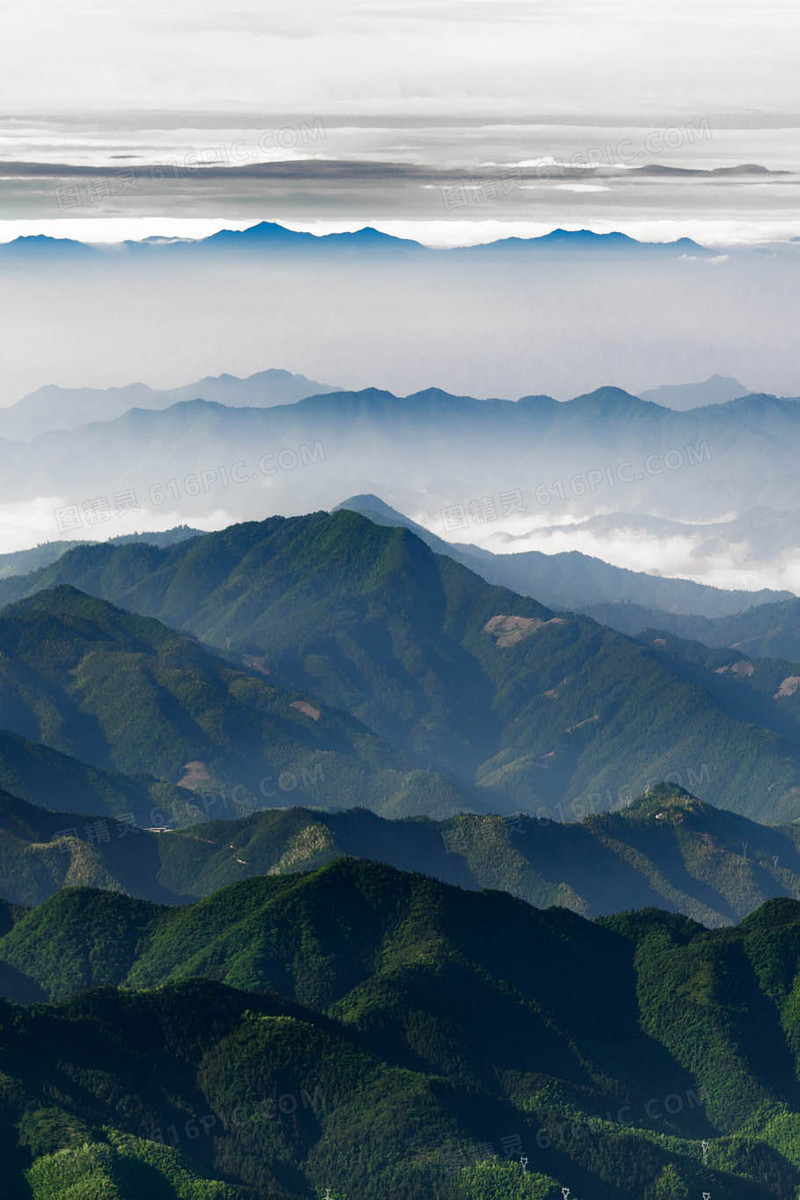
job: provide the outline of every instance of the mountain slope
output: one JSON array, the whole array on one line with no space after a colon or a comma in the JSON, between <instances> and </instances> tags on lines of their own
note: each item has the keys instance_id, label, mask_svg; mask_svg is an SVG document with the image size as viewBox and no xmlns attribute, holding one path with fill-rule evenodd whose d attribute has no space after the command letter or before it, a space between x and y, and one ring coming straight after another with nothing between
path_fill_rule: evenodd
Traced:
<instances>
[{"instance_id":1,"label":"mountain slope","mask_svg":"<svg viewBox=\"0 0 800 1200\"><path fill-rule=\"evenodd\" d=\"M349 497L332 511L345 509L357 512L378 524L407 527L438 554L445 554L468 568L490 583L533 597L552 608L564 608L593 615L597 605L634 604L675 613L711 617L734 614L757 605L789 599L792 594L767 589L757 592L729 591L684 580L651 575L614 566L599 559L574 551L550 554L534 551L501 554L472 545L448 542L393 509L374 495ZM657 614L651 613L647 625L659 625Z\"/></svg>"},{"instance_id":2,"label":"mountain slope","mask_svg":"<svg viewBox=\"0 0 800 1200\"><path fill-rule=\"evenodd\" d=\"M132 818L141 826L164 824L167 820L188 820L187 805L193 801L192 795L183 789L144 773L133 776L116 771L97 768L45 745L28 740L4 729L0 729L0 787L15 796L46 809L59 807L71 812L123 820Z\"/></svg>"},{"instance_id":3,"label":"mountain slope","mask_svg":"<svg viewBox=\"0 0 800 1200\"><path fill-rule=\"evenodd\" d=\"M611 1125L585 1132L582 1147L563 1148L553 1118L538 1126L536 1117L456 1078L445 1078L398 1064L355 1030L280 998L246 993L208 982L194 981L142 996L104 991L82 996L56 1008L39 1007L23 1012L3 1004L0 1042L13 1099L6 1112L6 1138L0 1152L8 1200L63 1200L65 1193L109 1200L133 1200L146 1194L169 1200L302 1200L328 1193L339 1200L388 1195L398 1200L472 1200L477 1195L519 1200L553 1200L561 1195L561 1179L570 1178L574 1194L628 1200L635 1194L613 1182L614 1155L622 1154L651 1197L659 1177L698 1181L697 1144L684 1134L662 1148L659 1133ZM723 1199L765 1200L772 1194L759 1186L748 1163L733 1177L723 1170L707 1172ZM55 1060L63 1077L57 1099L50 1095L46 1084ZM524 1176L516 1160L522 1147L536 1166ZM780 1162L775 1152L759 1147L760 1162ZM792 1172L783 1167L777 1178L786 1184Z\"/></svg>"},{"instance_id":4,"label":"mountain slope","mask_svg":"<svg viewBox=\"0 0 800 1200\"><path fill-rule=\"evenodd\" d=\"M465 814L438 822L425 819L388 820L363 808L335 814L296 808L257 813L237 820L216 820L168 832L152 833L111 822L99 829L86 818L67 813L49 812L0 793L0 897L17 904L37 905L66 885L107 888L163 903L177 903L206 896L226 885L258 875L278 876L306 871L343 857L365 858L425 874L468 889L491 887L505 891L541 908L557 904L590 917L655 905L715 927L737 921L772 897L800 898L799 826L768 828L698 801L681 789L664 784L619 813L591 815L570 824L519 816L509 818Z\"/></svg>"},{"instance_id":5,"label":"mountain slope","mask_svg":"<svg viewBox=\"0 0 800 1200\"><path fill-rule=\"evenodd\" d=\"M272 684L262 662L254 662L249 672L238 669L190 639L149 618L138 617L66 586L24 600L0 613L0 710L8 730L106 770L140 773L201 793L231 789L232 802L262 806L290 791L324 807L354 804L367 794L375 806L389 812L456 810L470 806L464 793L408 755L397 754L350 717ZM130 546L122 548L152 553L153 547Z\"/></svg>"},{"instance_id":6,"label":"mountain slope","mask_svg":"<svg viewBox=\"0 0 800 1200\"><path fill-rule=\"evenodd\" d=\"M498 892L470 893L371 863L339 862L305 876L246 881L187 908L167 909L93 891L67 891L17 921L0 940L0 955L8 966L56 996L104 979L156 992L90 992L53 1008L2 1009L0 1027L11 1126L36 1130L37 1137L0 1145L8 1174L57 1148L110 1139L109 1130L151 1139L174 1129L173 1143L211 1176L251 1186L257 1200L273 1195L292 1200L327 1186L344 1198L389 1194L402 1200L496 1197L554 1199L565 1185L579 1198L655 1200L707 1191L726 1200L781 1197L800 1182L800 1121L795 1004L800 958L800 903L774 900L734 929L709 931L685 918L649 910L592 923L559 909L540 912ZM531 1178L501 1157L527 1155ZM57 1097L47 1090L55 1061L61 1082Z\"/></svg>"},{"instance_id":7,"label":"mountain slope","mask_svg":"<svg viewBox=\"0 0 800 1200\"><path fill-rule=\"evenodd\" d=\"M194 633L210 643L261 660L281 686L300 689L350 713L384 739L489 794L488 807L539 811L576 796L602 792L608 809L672 772L708 767L702 799L768 821L792 819L798 814L800 748L791 733L755 726L648 648L584 618L557 614L533 600L487 584L449 558L436 556L406 529L379 527L354 513L343 511L239 526L161 551L147 546L81 547L24 582L28 592L66 582Z\"/></svg>"}]
</instances>

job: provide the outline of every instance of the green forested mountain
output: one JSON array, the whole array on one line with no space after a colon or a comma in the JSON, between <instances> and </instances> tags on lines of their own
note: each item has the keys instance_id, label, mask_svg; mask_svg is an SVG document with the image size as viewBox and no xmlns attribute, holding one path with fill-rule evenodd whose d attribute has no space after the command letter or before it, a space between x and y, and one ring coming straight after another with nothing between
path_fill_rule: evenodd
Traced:
<instances>
[{"instance_id":1,"label":"green forested mountain","mask_svg":"<svg viewBox=\"0 0 800 1200\"><path fill-rule=\"evenodd\" d=\"M740 613L716 617L663 612L634 604L598 604L591 606L592 615L636 635L652 627L662 628L681 638L700 641L712 647L733 647L751 656L800 661L800 600L794 598L779 602L758 604Z\"/></svg>"},{"instance_id":2,"label":"green forested mountain","mask_svg":"<svg viewBox=\"0 0 800 1200\"><path fill-rule=\"evenodd\" d=\"M662 630L648 629L639 634L639 640L651 647L658 656L672 667L682 670L686 678L701 682L705 689L718 697L729 711L736 712L753 723L769 727L794 739L800 736L800 662L774 657L751 657L739 648L727 647L712 648L700 642L683 639Z\"/></svg>"},{"instance_id":3,"label":"green forested mountain","mask_svg":"<svg viewBox=\"0 0 800 1200\"><path fill-rule=\"evenodd\" d=\"M47 811L0 793L0 899L35 906L65 886L88 886L123 891L135 897L173 903L206 896L222 886L258 875L281 875L306 871L343 857L369 858L405 870L416 870L465 888L497 887L541 908L557 904L591 917L654 904L713 926L735 922L769 899L786 895L800 900L800 826L768 828L701 802L679 789L663 785L621 812L590 815L580 822L562 823L522 816L464 814L439 822L428 819L389 820L364 809L333 813L299 808L262 812L238 820L214 821L168 832L151 833L117 822Z\"/></svg>"},{"instance_id":4,"label":"green forested mountain","mask_svg":"<svg viewBox=\"0 0 800 1200\"><path fill-rule=\"evenodd\" d=\"M193 791L228 790L234 801L249 799L262 807L292 793L321 806L346 806L366 801L387 812L453 812L471 806L466 793L409 755L389 748L365 727L343 713L274 684L261 662L244 671L155 621L125 612L65 585L9 607L0 614L0 709L3 725L12 732L103 769L181 784L188 799ZM1 780L16 793L11 772ZM67 806L54 794L49 807ZM23 787L22 798L41 799Z\"/></svg>"},{"instance_id":5,"label":"green forested mountain","mask_svg":"<svg viewBox=\"0 0 800 1200\"><path fill-rule=\"evenodd\" d=\"M330 1193L337 1198L556 1200L565 1186L576 1200L660 1200L710 1191L715 1200L760 1200L791 1195L800 1181L800 1112L796 999L800 961L800 903L773 900L734 928L710 931L682 916L647 909L593 923L563 909L537 910L499 891L469 892L378 864L345 860L306 875L251 879L183 908L167 908L104 892L68 889L29 914L6 908L0 945L4 988L60 998L57 1006L0 1007L3 1113L0 1159L11 1197L138 1197L146 1179L159 1197L240 1196L292 1200ZM165 1178L182 1173L182 1191Z\"/></svg>"},{"instance_id":6,"label":"green forested mountain","mask_svg":"<svg viewBox=\"0 0 800 1200\"><path fill-rule=\"evenodd\" d=\"M463 786L489 790L488 808L537 810L598 793L609 808L671 773L703 775L702 799L770 822L795 818L800 810L800 743L792 731L752 722L649 648L584 618L555 613L532 600L490 585L448 558L437 556L406 529L380 527L354 513L343 511L238 526L162 550L147 545L82 547L15 587L30 592L65 581L234 651L284 687L297 688L355 716L379 736L458 778ZM164 758L156 737L150 754ZM136 757L137 767L159 770Z\"/></svg>"},{"instance_id":7,"label":"green forested mountain","mask_svg":"<svg viewBox=\"0 0 800 1200\"><path fill-rule=\"evenodd\" d=\"M37 905L63 887L85 886L126 892L131 895L171 903L191 899L194 893L178 894L160 882L162 849L168 844L135 824L136 813L99 813L61 812L44 808L0 791L0 900L23 905ZM155 803L149 813L163 818L164 814Z\"/></svg>"},{"instance_id":8,"label":"green forested mountain","mask_svg":"<svg viewBox=\"0 0 800 1200\"><path fill-rule=\"evenodd\" d=\"M129 775L92 766L70 756L0 728L0 788L33 804L69 812L117 818L132 815L138 825L146 827L156 825L180 816L191 820L191 812L187 814L187 805L195 807L195 797L184 789L146 774Z\"/></svg>"},{"instance_id":9,"label":"green forested mountain","mask_svg":"<svg viewBox=\"0 0 800 1200\"><path fill-rule=\"evenodd\" d=\"M535 598L552 608L563 608L595 616L593 609L599 605L613 617L619 609L633 608L651 613L651 619L624 631L636 634L647 625L657 625L659 613L712 617L734 615L757 605L766 605L793 598L791 593L766 589L756 592L714 587L683 579L650 574L619 567L578 551L545 553L538 551L494 552L475 545L448 542L384 503L379 497L367 494L350 497L337 507L357 512L379 525L400 526L410 529L437 554L444 554L467 567L488 582ZM597 620L617 628L615 620L597 616Z\"/></svg>"},{"instance_id":10,"label":"green forested mountain","mask_svg":"<svg viewBox=\"0 0 800 1200\"><path fill-rule=\"evenodd\" d=\"M80 540L65 541L65 540L41 543L29 549L0 554L0 580L8 579L46 567L66 552L85 543ZM165 531L119 535L108 539L109 544L116 545L138 542L145 542L157 546L164 547L200 534L199 530L183 525ZM0 415L0 421L8 413L9 409L4 409Z\"/></svg>"}]
</instances>

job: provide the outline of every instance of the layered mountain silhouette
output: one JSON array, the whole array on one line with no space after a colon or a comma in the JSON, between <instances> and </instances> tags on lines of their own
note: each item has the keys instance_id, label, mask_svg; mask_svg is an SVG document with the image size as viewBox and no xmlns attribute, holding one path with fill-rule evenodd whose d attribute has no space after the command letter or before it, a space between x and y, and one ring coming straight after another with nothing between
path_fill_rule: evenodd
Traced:
<instances>
[{"instance_id":1,"label":"layered mountain silhouette","mask_svg":"<svg viewBox=\"0 0 800 1200\"><path fill-rule=\"evenodd\" d=\"M777 658L795 661L800 660L800 600L795 598L774 603L760 604L743 612L715 618L657 613L647 610L636 611L630 614L630 624L642 630L646 626L661 625L666 630L684 639L701 641L712 647L732 647L753 657ZM603 608L597 608L598 619L603 619Z\"/></svg>"},{"instance_id":2,"label":"layered mountain silhouette","mask_svg":"<svg viewBox=\"0 0 800 1200\"><path fill-rule=\"evenodd\" d=\"M453 812L466 795L496 811L548 811L569 799L599 795L602 809L620 807L649 785L677 772L680 780L703 773L702 799L754 818L775 821L796 817L800 762L800 735L780 696L760 695L756 721L752 704L743 708L741 691L724 690L711 664L687 665L585 618L555 611L509 590L491 586L450 558L436 555L408 529L379 526L350 510L238 526L163 549L144 544L81 546L23 582L31 598L0 617L7 646L8 704L16 704L15 733L39 741L47 727L52 748L126 771L158 768L173 783L186 764L200 760L208 774L257 786L269 753L284 770L297 765L296 738L306 731L310 770L327 725L292 707L286 689L304 703L342 710L363 724L346 735L351 747L375 735L402 755L404 770L424 769L414 808L399 808L407 781L401 772L386 815L431 811L428 788ZM19 657L27 627L54 631L53 659L64 660L52 724L42 721L45 702L18 700ZM168 628L121 615L109 605L121 605L239 656L237 663L256 662L275 692L250 669L247 680ZM116 673L135 695L144 664L159 684L147 705L138 703L140 730L126 729ZM75 667L86 654L91 667L78 676L93 698L81 701L100 729L66 703ZM102 626L76 638L68 612L83 605ZM181 703L169 737L157 730L169 713L159 688ZM338 804L362 803L351 776ZM94 594L109 603L97 608L70 588ZM216 714L213 726L199 721L207 703ZM95 637L110 648L91 653ZM245 715L244 695L259 711ZM448 793L440 773L457 783ZM285 741L287 715L295 733Z\"/></svg>"},{"instance_id":3,"label":"layered mountain silhouette","mask_svg":"<svg viewBox=\"0 0 800 1200\"><path fill-rule=\"evenodd\" d=\"M99 494L110 498L122 485L135 492L140 508L172 515L175 525L222 509L238 517L262 517L268 504L286 513L333 507L342 500L342 478L355 481L358 493L379 493L404 512L424 511L450 536L445 516L457 514L456 533L479 527L485 536L506 509L522 525L576 514L590 519L598 509L633 513L669 512L677 521L706 523L765 505L787 512L800 508L795 462L800 445L800 402L756 395L680 413L612 388L604 388L562 403L546 396L528 396L516 401L454 396L433 388L401 398L385 391L332 392L270 407L234 407L198 396L160 410L137 407L114 418L4 446L5 468L0 497L14 502L52 494L79 506Z\"/></svg>"},{"instance_id":4,"label":"layered mountain silhouette","mask_svg":"<svg viewBox=\"0 0 800 1200\"><path fill-rule=\"evenodd\" d=\"M716 374L702 382L666 385L640 392L640 397L658 404L681 411L706 405L724 403L751 394L751 390L734 378Z\"/></svg>"},{"instance_id":5,"label":"layered mountain silhouette","mask_svg":"<svg viewBox=\"0 0 800 1200\"><path fill-rule=\"evenodd\" d=\"M91 422L113 420L133 408L161 410L183 401L198 398L232 407L264 407L292 403L306 396L335 391L332 387L280 369L268 369L241 379L229 373L173 388L158 390L141 383L105 389L68 388L51 385L39 389L9 407L0 409L0 438L29 439L50 430L74 429Z\"/></svg>"}]
</instances>

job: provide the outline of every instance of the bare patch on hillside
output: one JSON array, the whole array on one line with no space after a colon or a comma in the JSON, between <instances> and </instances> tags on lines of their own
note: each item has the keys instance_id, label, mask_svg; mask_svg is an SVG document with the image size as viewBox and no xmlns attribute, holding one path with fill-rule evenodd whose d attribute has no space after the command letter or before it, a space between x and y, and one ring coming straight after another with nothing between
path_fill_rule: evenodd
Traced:
<instances>
[{"instance_id":1,"label":"bare patch on hillside","mask_svg":"<svg viewBox=\"0 0 800 1200\"><path fill-rule=\"evenodd\" d=\"M256 671L267 676L270 673L266 657L261 656L243 655L242 660L243 664L248 668Z\"/></svg>"},{"instance_id":2,"label":"bare patch on hillside","mask_svg":"<svg viewBox=\"0 0 800 1200\"><path fill-rule=\"evenodd\" d=\"M749 677L753 675L754 668L752 662L745 660L740 660L736 662L716 669L714 673L721 674L730 673L738 677Z\"/></svg>"},{"instance_id":3,"label":"bare patch on hillside","mask_svg":"<svg viewBox=\"0 0 800 1200\"><path fill-rule=\"evenodd\" d=\"M204 762L198 760L184 764L182 768L183 774L179 780L177 786L192 791L197 790L201 785L210 781L211 777L208 771L207 766Z\"/></svg>"},{"instance_id":4,"label":"bare patch on hillside","mask_svg":"<svg viewBox=\"0 0 800 1200\"><path fill-rule=\"evenodd\" d=\"M784 678L774 696L774 699L791 696L800 688L800 676L790 676Z\"/></svg>"},{"instance_id":5,"label":"bare patch on hillside","mask_svg":"<svg viewBox=\"0 0 800 1200\"><path fill-rule=\"evenodd\" d=\"M537 618L526 618L518 616L499 614L489 619L482 630L494 637L496 645L501 648L507 647L517 643L530 636L546 625L565 623L563 618L552 618L547 621Z\"/></svg>"}]
</instances>

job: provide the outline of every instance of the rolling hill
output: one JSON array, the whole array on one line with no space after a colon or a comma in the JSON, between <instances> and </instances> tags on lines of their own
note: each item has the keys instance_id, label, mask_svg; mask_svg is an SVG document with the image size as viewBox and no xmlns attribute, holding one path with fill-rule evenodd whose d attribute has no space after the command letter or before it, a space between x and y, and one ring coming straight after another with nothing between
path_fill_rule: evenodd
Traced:
<instances>
[{"instance_id":1,"label":"rolling hill","mask_svg":"<svg viewBox=\"0 0 800 1200\"><path fill-rule=\"evenodd\" d=\"M258 875L277 876L307 871L344 857L368 859L423 873L467 889L496 888L543 908L556 904L591 917L654 905L715 927L736 922L770 898L787 897L800 900L800 826L765 827L701 802L678 787L662 784L621 812L585 816L583 821L564 823L534 818L463 814L439 822L423 818L390 820L364 809L330 813L300 808L261 812L234 820L213 820L165 832L147 832L113 820L100 825L86 816L48 811L0 793L0 898L15 904L38 905L66 885L119 890L137 898L175 904L207 896L224 886Z\"/></svg>"},{"instance_id":2,"label":"rolling hill","mask_svg":"<svg viewBox=\"0 0 800 1200\"><path fill-rule=\"evenodd\" d=\"M647 909L593 923L558 908L542 912L497 891L472 893L376 864L342 861L306 875L248 880L184 908L164 908L104 892L69 889L28 914L8 910L0 946L5 988L63 997L56 1006L0 1007L0 1035L6 1091L2 1165L13 1196L24 1196L23 1172L36 1200L52 1200L66 1179L89 1196L106 1170L126 1197L138 1172L169 1195L158 1172L183 1170L186 1197L228 1195L297 1200L329 1189L338 1198L555 1200L565 1186L579 1200L651 1200L709 1192L723 1200L763 1200L784 1195L800 1182L795 994L800 950L800 903L780 899L764 906L734 929L710 931L683 917Z\"/></svg>"}]
</instances>

